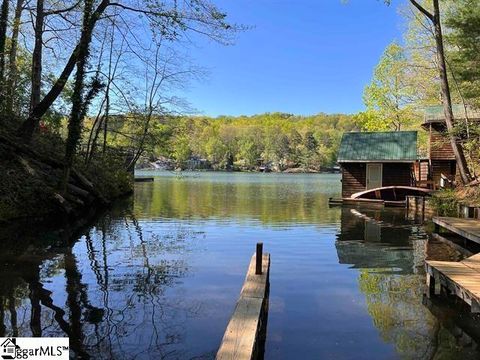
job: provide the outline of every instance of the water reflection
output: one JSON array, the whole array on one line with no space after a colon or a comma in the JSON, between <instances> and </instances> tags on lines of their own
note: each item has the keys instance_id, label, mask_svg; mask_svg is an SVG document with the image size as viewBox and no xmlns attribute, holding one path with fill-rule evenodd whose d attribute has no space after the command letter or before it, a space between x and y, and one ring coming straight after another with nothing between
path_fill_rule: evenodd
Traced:
<instances>
[{"instance_id":1,"label":"water reflection","mask_svg":"<svg viewBox=\"0 0 480 360\"><path fill-rule=\"evenodd\" d=\"M182 340L186 318L199 311L196 302L165 294L188 275L189 269L185 256L189 248L188 242L198 235L180 227L174 228L164 234L155 234L145 231L133 215L131 208L122 207L120 212L107 213L96 224L79 235L79 241L70 244L68 239L48 235L49 240L40 241L40 245L33 242L22 250L16 249L3 249L1 261L0 336L68 336L75 358L178 358L182 356L182 348L177 346Z\"/></svg>"},{"instance_id":2,"label":"water reflection","mask_svg":"<svg viewBox=\"0 0 480 360\"><path fill-rule=\"evenodd\" d=\"M0 336L69 336L73 357L103 359L213 359L235 304L255 242L262 239L266 250L272 253L270 312L265 357L269 359L307 359L330 358L343 359L428 358L479 358L480 322L458 304L444 299L423 299L424 283L423 263L425 256L459 256L455 250L431 241L423 227L405 219L404 211L345 208L328 208L327 200L339 192L339 176L312 175L216 174L162 175L153 183L139 183L134 196L96 219L92 224L73 236L66 231L53 233L25 226L10 232L0 229Z\"/></svg>"},{"instance_id":3,"label":"water reflection","mask_svg":"<svg viewBox=\"0 0 480 360\"><path fill-rule=\"evenodd\" d=\"M405 221L404 210L391 210L387 212L379 210L359 210L346 207L341 210L341 231L338 235L336 245L340 264L350 264L355 268L361 268L380 269L401 274L417 273L419 268L423 267L424 253L423 249L426 243L426 235L421 228Z\"/></svg>"},{"instance_id":4,"label":"water reflection","mask_svg":"<svg viewBox=\"0 0 480 360\"><path fill-rule=\"evenodd\" d=\"M177 177L167 173L154 183L139 183L136 188L135 199L135 212L140 217L160 217L172 219L205 219L227 221L232 219L236 221L248 221L257 220L263 223L276 226L286 223L311 223L317 221L321 223L335 221L337 217L337 211L328 211L327 203L329 197L338 192L338 175L332 174L321 175L321 182L318 176L278 174L255 174L233 173L200 174L190 173Z\"/></svg>"},{"instance_id":5,"label":"water reflection","mask_svg":"<svg viewBox=\"0 0 480 360\"><path fill-rule=\"evenodd\" d=\"M358 280L360 291L364 294L368 311L383 340L395 345L396 352L401 358L414 359L460 358L465 359L474 359L480 357L480 327L475 316L443 299L427 299L424 295L425 289L423 273L423 261L430 246L430 242L423 229L405 221L403 211L358 210L351 208L343 208L341 218L342 227L336 243L340 263L350 264L354 267L360 269ZM454 247L444 243L444 247L449 249L445 251L437 251L444 257L448 254L455 259L461 256ZM439 247L435 241L433 247Z\"/></svg>"}]
</instances>

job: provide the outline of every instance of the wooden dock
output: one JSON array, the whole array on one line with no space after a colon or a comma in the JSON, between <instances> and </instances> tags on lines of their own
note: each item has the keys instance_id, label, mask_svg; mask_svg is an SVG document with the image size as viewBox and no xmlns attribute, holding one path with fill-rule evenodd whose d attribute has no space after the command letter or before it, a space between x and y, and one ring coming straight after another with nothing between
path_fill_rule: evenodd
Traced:
<instances>
[{"instance_id":1,"label":"wooden dock","mask_svg":"<svg viewBox=\"0 0 480 360\"><path fill-rule=\"evenodd\" d=\"M465 238L480 244L480 220L475 219L471 219L450 217L433 217L432 221L435 225L435 231L438 232L440 227L444 228Z\"/></svg>"},{"instance_id":2,"label":"wooden dock","mask_svg":"<svg viewBox=\"0 0 480 360\"><path fill-rule=\"evenodd\" d=\"M263 358L268 310L269 282L270 254L263 254L263 248L261 244L257 244L257 252L252 257L242 289L233 314L228 324L219 349L216 356L216 360L247 360ZM257 262L257 258L262 260Z\"/></svg>"},{"instance_id":3,"label":"wooden dock","mask_svg":"<svg viewBox=\"0 0 480 360\"><path fill-rule=\"evenodd\" d=\"M476 254L460 262L438 261L427 260L425 263L427 276L428 296L435 294L439 294L442 287L460 298L471 306L471 311L475 313L480 313L480 254ZM472 241L480 243L480 220L443 217L435 217L433 220L437 231L441 227Z\"/></svg>"}]
</instances>

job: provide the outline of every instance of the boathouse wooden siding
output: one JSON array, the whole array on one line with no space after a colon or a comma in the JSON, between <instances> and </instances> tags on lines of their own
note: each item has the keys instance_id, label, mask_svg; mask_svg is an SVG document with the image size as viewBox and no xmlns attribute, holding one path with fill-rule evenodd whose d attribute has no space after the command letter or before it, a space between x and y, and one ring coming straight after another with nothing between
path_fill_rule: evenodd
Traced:
<instances>
[{"instance_id":1,"label":"boathouse wooden siding","mask_svg":"<svg viewBox=\"0 0 480 360\"><path fill-rule=\"evenodd\" d=\"M446 135L446 130L445 125L437 123L428 123L429 131L429 155L430 159L435 160L455 160L455 156L452 147L448 138Z\"/></svg>"},{"instance_id":2,"label":"boathouse wooden siding","mask_svg":"<svg viewBox=\"0 0 480 360\"><path fill-rule=\"evenodd\" d=\"M429 136L429 154L428 154L430 162L430 178L437 188L440 186L442 174L443 175L453 180L457 173L455 156L451 145L447 135L447 130L443 119L438 120L431 120L423 124L424 129L428 130Z\"/></svg>"},{"instance_id":3,"label":"boathouse wooden siding","mask_svg":"<svg viewBox=\"0 0 480 360\"><path fill-rule=\"evenodd\" d=\"M426 158L422 161L420 161L414 164L414 175L417 182L424 182L429 180L429 163Z\"/></svg>"},{"instance_id":4,"label":"boathouse wooden siding","mask_svg":"<svg viewBox=\"0 0 480 360\"><path fill-rule=\"evenodd\" d=\"M440 186L440 181L442 174L453 180L458 177L458 173L456 161L452 147L448 135L445 119L443 105L428 106L424 109L425 115L424 122L422 125L423 129L427 131L429 136L428 157L430 164L429 180L432 180L436 187ZM463 104L453 104L452 107L455 122L459 123L463 123L468 120L471 124L480 122L480 112L477 110Z\"/></svg>"},{"instance_id":5,"label":"boathouse wooden siding","mask_svg":"<svg viewBox=\"0 0 480 360\"><path fill-rule=\"evenodd\" d=\"M362 191L366 189L366 167L364 163L346 163L342 165L342 197L349 197L354 193Z\"/></svg>"},{"instance_id":6,"label":"boathouse wooden siding","mask_svg":"<svg viewBox=\"0 0 480 360\"><path fill-rule=\"evenodd\" d=\"M346 163L342 165L342 197L349 197L353 194L362 191L366 189L366 163ZM412 176L413 169L412 168L412 164L404 163L383 163L383 172L382 176L383 180L382 186L412 186L413 181Z\"/></svg>"}]
</instances>

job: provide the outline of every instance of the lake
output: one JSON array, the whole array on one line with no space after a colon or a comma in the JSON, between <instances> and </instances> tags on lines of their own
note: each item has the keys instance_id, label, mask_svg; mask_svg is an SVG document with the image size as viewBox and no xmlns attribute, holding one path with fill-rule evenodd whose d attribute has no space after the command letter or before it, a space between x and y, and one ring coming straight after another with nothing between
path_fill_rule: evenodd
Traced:
<instances>
[{"instance_id":1,"label":"lake","mask_svg":"<svg viewBox=\"0 0 480 360\"><path fill-rule=\"evenodd\" d=\"M425 299L423 260L432 253L451 258L462 256L446 246L430 241L424 227L406 219L404 209L376 210L348 207L329 208L327 199L340 194L340 176L335 174L188 173L144 172L136 175L155 176L155 183L136 183L134 196L120 202L72 238L67 239L61 234L26 228L3 236L0 249L0 336L69 336L73 357L101 359L210 359L214 357L239 294L256 241L262 241L266 252L271 252L270 301L265 359L480 359L480 321L462 304L443 298Z\"/></svg>"}]
</instances>

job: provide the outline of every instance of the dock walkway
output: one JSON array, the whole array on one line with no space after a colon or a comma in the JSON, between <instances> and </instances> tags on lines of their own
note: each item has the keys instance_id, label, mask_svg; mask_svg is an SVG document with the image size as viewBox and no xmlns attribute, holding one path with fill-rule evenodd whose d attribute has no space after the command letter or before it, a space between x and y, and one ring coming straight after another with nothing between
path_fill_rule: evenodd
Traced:
<instances>
[{"instance_id":1,"label":"dock walkway","mask_svg":"<svg viewBox=\"0 0 480 360\"><path fill-rule=\"evenodd\" d=\"M266 325L268 313L270 255L267 253L263 253L261 244L257 244L257 252L252 257L242 289L233 314L228 324L221 344L216 356L216 360L251 360L263 358L263 351L265 339ZM262 260L257 262L257 257Z\"/></svg>"},{"instance_id":2,"label":"dock walkway","mask_svg":"<svg viewBox=\"0 0 480 360\"><path fill-rule=\"evenodd\" d=\"M471 312L480 313L480 254L476 254L460 262L437 261L427 260L426 262L427 284L429 288L428 296L440 293L440 287L447 289L471 306ZM434 217L433 220L437 230L442 227L465 238L475 242L480 243L480 221L472 219L465 219L445 217Z\"/></svg>"},{"instance_id":3,"label":"dock walkway","mask_svg":"<svg viewBox=\"0 0 480 360\"><path fill-rule=\"evenodd\" d=\"M467 239L480 244L480 221L476 219L459 218L451 217L433 217L432 221L435 225L436 229L436 232L438 232L439 228L442 227Z\"/></svg>"}]
</instances>

